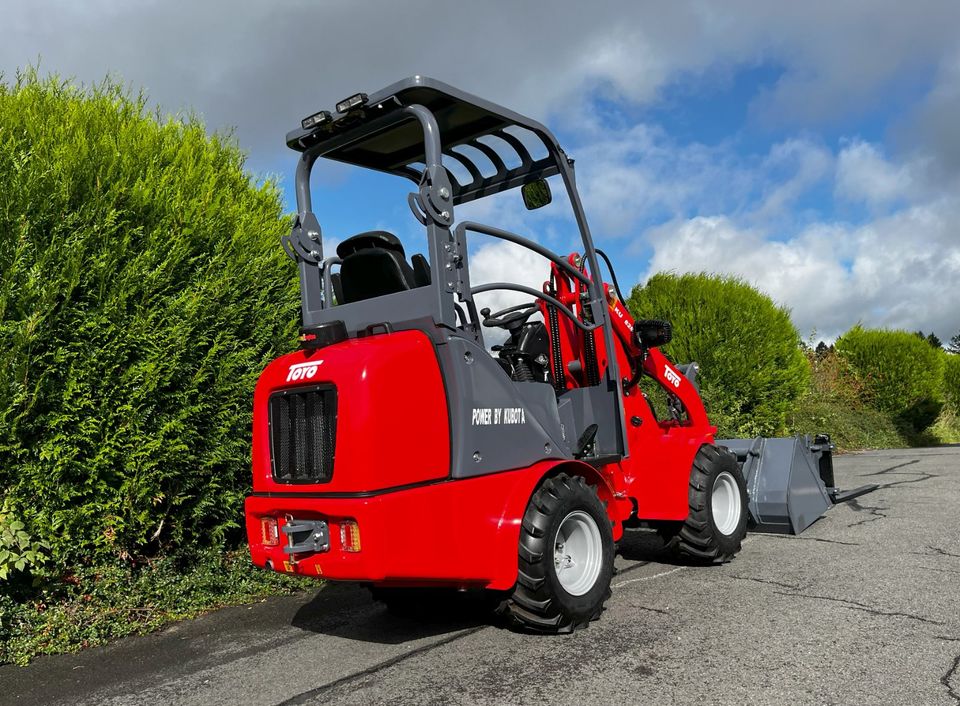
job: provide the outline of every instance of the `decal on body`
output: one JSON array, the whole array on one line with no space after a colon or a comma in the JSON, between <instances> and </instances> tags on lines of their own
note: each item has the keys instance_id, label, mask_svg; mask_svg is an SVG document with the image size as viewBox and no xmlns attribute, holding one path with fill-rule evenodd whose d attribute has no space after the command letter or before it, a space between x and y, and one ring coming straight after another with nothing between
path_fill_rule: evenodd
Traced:
<instances>
[{"instance_id":1,"label":"decal on body","mask_svg":"<svg viewBox=\"0 0 960 706\"><path fill-rule=\"evenodd\" d=\"M666 377L667 381L671 383L675 388L679 388L681 380L679 374L675 371L671 369L669 365L664 365L664 376Z\"/></svg>"},{"instance_id":2,"label":"decal on body","mask_svg":"<svg viewBox=\"0 0 960 706\"><path fill-rule=\"evenodd\" d=\"M294 364L289 367L288 374L286 378L287 382L313 378L316 374L319 366L323 361L319 360Z\"/></svg>"},{"instance_id":3,"label":"decal on body","mask_svg":"<svg viewBox=\"0 0 960 706\"><path fill-rule=\"evenodd\" d=\"M492 408L473 408L471 424L475 426L526 424L524 407L494 407Z\"/></svg>"}]
</instances>

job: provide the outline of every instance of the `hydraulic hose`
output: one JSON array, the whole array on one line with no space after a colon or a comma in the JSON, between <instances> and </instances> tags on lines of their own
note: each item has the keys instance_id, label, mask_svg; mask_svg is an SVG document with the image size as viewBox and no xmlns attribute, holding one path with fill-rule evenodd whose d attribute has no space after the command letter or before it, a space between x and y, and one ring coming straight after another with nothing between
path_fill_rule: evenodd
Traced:
<instances>
[{"instance_id":1,"label":"hydraulic hose","mask_svg":"<svg viewBox=\"0 0 960 706\"><path fill-rule=\"evenodd\" d=\"M615 271L609 258L602 250L596 248L596 253L603 259L607 266L610 273L613 285L618 297L622 303L626 301L619 286Z\"/></svg>"}]
</instances>

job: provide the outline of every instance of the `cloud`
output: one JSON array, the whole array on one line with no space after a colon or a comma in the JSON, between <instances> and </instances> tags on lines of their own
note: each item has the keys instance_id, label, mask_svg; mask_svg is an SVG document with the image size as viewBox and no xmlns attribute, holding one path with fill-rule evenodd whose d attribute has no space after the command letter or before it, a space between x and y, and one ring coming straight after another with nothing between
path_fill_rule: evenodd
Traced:
<instances>
[{"instance_id":1,"label":"cloud","mask_svg":"<svg viewBox=\"0 0 960 706\"><path fill-rule=\"evenodd\" d=\"M266 153L282 151L283 135L305 115L359 90L373 91L404 75L427 73L540 117L552 116L577 121L597 95L641 105L657 99L663 87L683 76L703 75L718 67L749 66L762 62L784 67L782 79L754 106L757 114L782 123L835 119L883 98L885 88L912 67L936 64L947 50L955 46L960 4L951 2L867 2L786 4L744 0L717 5L690 0L672 3L602 1L566 4L562 11L546 12L537 4L500 1L467 5L421 1L412 3L291 0L281 4L241 0L197 3L179 0L127 3L116 0L76 3L65 0L37 0L4 9L5 39L0 45L0 69L8 74L42 56L42 67L88 81L98 80L109 71L146 90L167 109L195 108L215 127L235 124L240 141L264 161Z\"/></svg>"},{"instance_id":2,"label":"cloud","mask_svg":"<svg viewBox=\"0 0 960 706\"><path fill-rule=\"evenodd\" d=\"M483 245L471 251L469 261L471 282L473 286L495 282L510 282L540 290L544 282L550 277L550 263L545 258L523 247L507 242L502 241ZM478 308L490 307L492 311L531 300L530 295L504 290L477 295Z\"/></svg>"},{"instance_id":3,"label":"cloud","mask_svg":"<svg viewBox=\"0 0 960 706\"><path fill-rule=\"evenodd\" d=\"M909 167L905 165L894 165L884 157L876 146L859 140L845 147L839 154L837 167L836 192L838 196L853 201L862 201L874 206L889 203L909 196L914 186L914 178Z\"/></svg>"},{"instance_id":4,"label":"cloud","mask_svg":"<svg viewBox=\"0 0 960 706\"><path fill-rule=\"evenodd\" d=\"M654 253L644 279L659 271L719 273L743 278L792 310L792 318L804 336L815 330L820 337L834 338L859 320L867 326L932 330L947 336L960 330L956 293L960 288L960 242L954 225L960 218L960 199L953 197L926 202L859 226L825 222L813 224L795 237L784 241L773 241L765 231L741 227L725 216L703 217L671 222L650 230L645 236Z\"/></svg>"},{"instance_id":5,"label":"cloud","mask_svg":"<svg viewBox=\"0 0 960 706\"><path fill-rule=\"evenodd\" d=\"M957 187L960 177L960 124L957 117L960 113L960 45L942 58L931 89L905 122L901 123L898 133L899 141L930 163L930 179L937 181L947 180L953 182L953 188Z\"/></svg>"}]
</instances>

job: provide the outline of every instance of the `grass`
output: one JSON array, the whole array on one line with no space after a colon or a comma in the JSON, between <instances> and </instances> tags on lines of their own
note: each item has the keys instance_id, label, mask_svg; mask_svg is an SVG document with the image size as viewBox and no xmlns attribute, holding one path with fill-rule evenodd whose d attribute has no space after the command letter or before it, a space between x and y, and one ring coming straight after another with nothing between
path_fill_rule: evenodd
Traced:
<instances>
[{"instance_id":1,"label":"grass","mask_svg":"<svg viewBox=\"0 0 960 706\"><path fill-rule=\"evenodd\" d=\"M188 562L166 558L136 567L120 564L91 567L51 582L40 589L23 590L28 598L0 595L0 662L24 665L39 655L74 652L124 636L149 633L174 621L193 618L218 608L252 602L267 596L295 593L317 585L276 573L260 570L252 565L245 550L224 554L210 551Z\"/></svg>"},{"instance_id":2,"label":"grass","mask_svg":"<svg viewBox=\"0 0 960 706\"><path fill-rule=\"evenodd\" d=\"M956 411L947 407L940 415L937 420L928 431L929 431L935 443L944 444L951 444L960 443L960 416Z\"/></svg>"}]
</instances>

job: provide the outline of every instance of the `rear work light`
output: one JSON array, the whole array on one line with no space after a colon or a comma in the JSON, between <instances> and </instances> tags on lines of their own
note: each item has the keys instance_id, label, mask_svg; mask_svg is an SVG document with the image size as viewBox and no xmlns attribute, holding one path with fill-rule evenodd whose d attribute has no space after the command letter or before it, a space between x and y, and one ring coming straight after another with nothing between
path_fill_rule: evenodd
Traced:
<instances>
[{"instance_id":1,"label":"rear work light","mask_svg":"<svg viewBox=\"0 0 960 706\"><path fill-rule=\"evenodd\" d=\"M301 125L304 130L310 129L321 125L332 120L332 115L327 111L321 111L305 118L301 121Z\"/></svg>"},{"instance_id":2,"label":"rear work light","mask_svg":"<svg viewBox=\"0 0 960 706\"><path fill-rule=\"evenodd\" d=\"M368 97L366 93L357 93L341 101L336 104L336 111L341 114L346 113L351 110L362 106L367 103Z\"/></svg>"},{"instance_id":3,"label":"rear work light","mask_svg":"<svg viewBox=\"0 0 960 706\"><path fill-rule=\"evenodd\" d=\"M346 552L359 552L361 549L361 544L359 528L356 520L345 520L340 523L340 531L341 549Z\"/></svg>"},{"instance_id":4,"label":"rear work light","mask_svg":"<svg viewBox=\"0 0 960 706\"><path fill-rule=\"evenodd\" d=\"M277 519L270 517L263 517L261 520L261 538L264 546L277 546L279 543L279 532Z\"/></svg>"}]
</instances>

